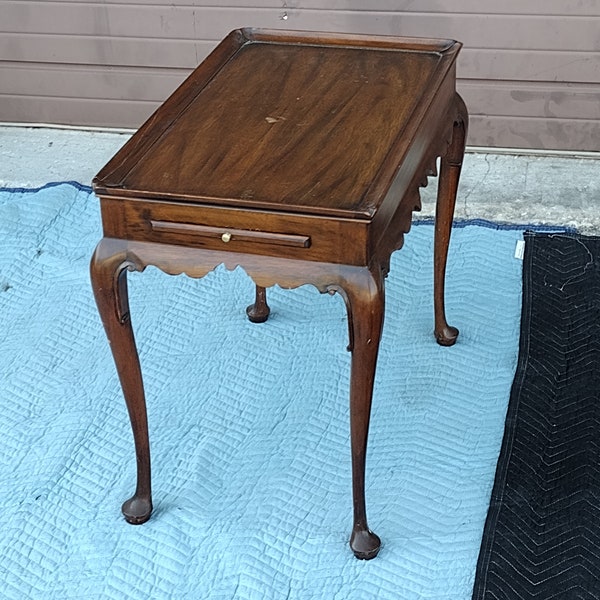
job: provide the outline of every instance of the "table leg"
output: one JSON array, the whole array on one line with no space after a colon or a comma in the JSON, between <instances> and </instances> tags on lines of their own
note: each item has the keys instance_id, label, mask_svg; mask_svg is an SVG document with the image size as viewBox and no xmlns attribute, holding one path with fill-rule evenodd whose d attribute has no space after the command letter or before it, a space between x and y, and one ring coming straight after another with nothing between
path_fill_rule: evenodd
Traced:
<instances>
[{"instance_id":1,"label":"table leg","mask_svg":"<svg viewBox=\"0 0 600 600\"><path fill-rule=\"evenodd\" d=\"M126 272L132 265L126 261L126 242L104 239L98 245L91 262L90 271L93 290L100 315L109 341L124 395L132 427L137 461L137 485L134 495L122 505L122 512L128 522L134 524L141 524L149 519L152 511L149 444L147 415L143 384L138 354L132 329L129 310Z\"/></svg>"},{"instance_id":2,"label":"table leg","mask_svg":"<svg viewBox=\"0 0 600 600\"><path fill-rule=\"evenodd\" d=\"M360 559L372 559L377 555L381 543L379 537L369 529L367 522L365 499L365 470L368 435L375 371L384 315L384 279L380 268L372 271L366 269L344 285L344 289L340 290L346 302L351 330L351 344L352 348L350 398L350 414L354 523L350 541L350 545L356 557Z\"/></svg>"},{"instance_id":3,"label":"table leg","mask_svg":"<svg viewBox=\"0 0 600 600\"><path fill-rule=\"evenodd\" d=\"M444 346L450 346L455 343L459 333L458 329L449 325L446 320L444 295L446 264L459 179L464 155L468 121L468 115L466 107L461 97L457 93L456 98L458 114L454 124L452 141L446 156L442 157L438 189L435 226L434 259L434 294L435 336L438 343Z\"/></svg>"},{"instance_id":4,"label":"table leg","mask_svg":"<svg viewBox=\"0 0 600 600\"><path fill-rule=\"evenodd\" d=\"M254 323L262 323L267 321L270 311L266 298L266 290L264 287L256 286L255 303L247 307L246 312L249 320Z\"/></svg>"}]
</instances>

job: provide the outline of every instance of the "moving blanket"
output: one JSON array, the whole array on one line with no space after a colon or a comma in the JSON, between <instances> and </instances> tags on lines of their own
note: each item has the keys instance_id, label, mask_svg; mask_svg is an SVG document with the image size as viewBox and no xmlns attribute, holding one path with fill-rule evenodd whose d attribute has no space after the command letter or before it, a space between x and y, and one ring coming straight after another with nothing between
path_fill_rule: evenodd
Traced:
<instances>
[{"instance_id":1,"label":"moving blanket","mask_svg":"<svg viewBox=\"0 0 600 600\"><path fill-rule=\"evenodd\" d=\"M600 435L600 237L527 233L523 277L523 300L519 357L507 413L506 426L478 563L473 600L600 599Z\"/></svg>"},{"instance_id":2,"label":"moving blanket","mask_svg":"<svg viewBox=\"0 0 600 600\"><path fill-rule=\"evenodd\" d=\"M153 457L154 516L144 526L129 526L120 515L120 504L134 491L135 463L130 428L110 352L92 297L87 265L101 233L98 200L82 186L61 184L34 191L0 191L0 575L0 597L8 599L313 599L469 599L517 355L522 263L513 256L521 231L470 225L455 229L451 243L447 290L448 319L462 330L456 347L440 348L432 337L432 226L416 224L393 261L387 284L387 310L376 384L367 468L367 504L371 526L384 540L380 556L371 562L356 561L347 545L351 521L351 496L348 410L349 362L345 309L340 296L321 295L311 287L269 291L272 314L267 324L249 324L243 308L253 299L253 285L240 268L230 273L222 267L201 280L168 276L153 268L129 275L131 308L146 385Z\"/></svg>"}]
</instances>

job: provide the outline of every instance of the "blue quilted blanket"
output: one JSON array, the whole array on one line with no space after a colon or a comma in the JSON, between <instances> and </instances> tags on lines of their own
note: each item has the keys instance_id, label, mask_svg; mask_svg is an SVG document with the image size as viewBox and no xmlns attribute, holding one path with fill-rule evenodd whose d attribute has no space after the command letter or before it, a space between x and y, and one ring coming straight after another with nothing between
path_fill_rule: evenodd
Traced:
<instances>
[{"instance_id":1,"label":"blue quilted blanket","mask_svg":"<svg viewBox=\"0 0 600 600\"><path fill-rule=\"evenodd\" d=\"M513 257L521 231L469 225L454 230L448 272L447 307L450 321L462 330L454 348L439 348L432 336L431 263L433 228L428 224L415 225L394 257L387 285L387 311L376 384L367 471L367 503L371 526L384 540L380 556L371 562L356 561L347 545L351 516L348 410L349 361L344 302L309 288L270 291L271 319L262 325L248 323L243 309L253 298L253 286L243 272L220 269L201 280L168 276L155 269L129 276L132 313L146 384L153 457L154 517L136 528L122 520L119 504L134 491L135 463L130 429L109 348L91 294L87 263L101 234L98 200L84 188L62 183L36 191L0 190L0 597L10 599L336 599L468 599L470 594L517 355L521 263Z\"/></svg>"}]
</instances>

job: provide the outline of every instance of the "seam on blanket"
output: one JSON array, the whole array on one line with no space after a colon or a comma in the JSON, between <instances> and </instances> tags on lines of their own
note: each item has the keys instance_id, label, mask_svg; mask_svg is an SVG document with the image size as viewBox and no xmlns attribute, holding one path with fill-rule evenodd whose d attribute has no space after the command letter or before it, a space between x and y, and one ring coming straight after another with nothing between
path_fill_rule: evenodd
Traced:
<instances>
[{"instance_id":1,"label":"seam on blanket","mask_svg":"<svg viewBox=\"0 0 600 600\"><path fill-rule=\"evenodd\" d=\"M478 226L495 230L514 231L528 231L554 233L577 234L577 229L570 226L535 224L525 224L497 223L489 220L477 218L471 219L461 219L453 221L453 228L463 228L469 226ZM414 220L412 225L434 225L436 220L432 217Z\"/></svg>"},{"instance_id":2,"label":"seam on blanket","mask_svg":"<svg viewBox=\"0 0 600 600\"><path fill-rule=\"evenodd\" d=\"M81 184L75 181L58 181L56 182L49 182L40 187L35 188L15 187L0 187L0 192L15 193L35 193L48 188L56 187L62 185L69 185L81 191L91 193L92 189L91 186Z\"/></svg>"}]
</instances>

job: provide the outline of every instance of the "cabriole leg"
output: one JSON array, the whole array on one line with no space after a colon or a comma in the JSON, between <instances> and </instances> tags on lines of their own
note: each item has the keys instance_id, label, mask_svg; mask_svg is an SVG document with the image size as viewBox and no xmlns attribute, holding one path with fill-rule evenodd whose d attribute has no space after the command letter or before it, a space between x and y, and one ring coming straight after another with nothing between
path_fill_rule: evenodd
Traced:
<instances>
[{"instance_id":1,"label":"cabriole leg","mask_svg":"<svg viewBox=\"0 0 600 600\"><path fill-rule=\"evenodd\" d=\"M458 185L464 154L468 122L467 108L458 93L456 99L458 110L458 115L454 123L452 142L446 155L442 158L438 188L435 227L434 258L434 291L435 335L437 342L444 346L450 346L455 343L459 333L458 329L447 324L445 313L445 277L447 258Z\"/></svg>"},{"instance_id":2,"label":"cabriole leg","mask_svg":"<svg viewBox=\"0 0 600 600\"><path fill-rule=\"evenodd\" d=\"M256 290L255 303L247 307L246 312L249 320L254 323L261 323L266 321L270 313L270 309L267 303L266 296L266 290L264 287L256 286Z\"/></svg>"},{"instance_id":3,"label":"cabriole leg","mask_svg":"<svg viewBox=\"0 0 600 600\"><path fill-rule=\"evenodd\" d=\"M377 555L381 544L379 537L368 528L365 499L365 477L366 455L371 408L375 371L384 315L384 284L381 269L372 272L366 269L361 274L344 285L344 294L352 329L352 350L350 396L350 416L354 521L349 545L358 559L372 559Z\"/></svg>"},{"instance_id":4,"label":"cabriole leg","mask_svg":"<svg viewBox=\"0 0 600 600\"><path fill-rule=\"evenodd\" d=\"M122 512L128 522L134 524L141 524L149 519L152 511L149 439L146 406L140 365L130 319L127 288L127 269L132 266L126 260L125 242L105 238L98 245L92 259L90 268L93 291L101 318L107 335L121 384L132 427L137 461L137 485L134 495L122 505Z\"/></svg>"}]
</instances>

